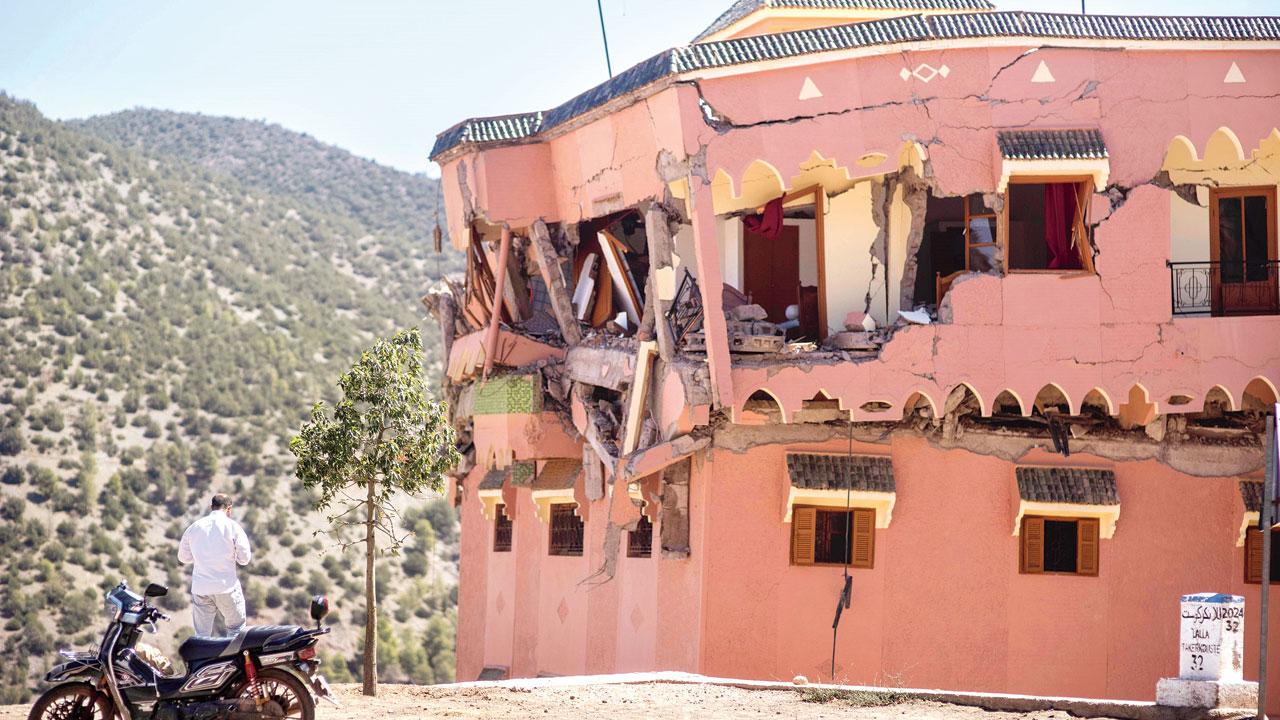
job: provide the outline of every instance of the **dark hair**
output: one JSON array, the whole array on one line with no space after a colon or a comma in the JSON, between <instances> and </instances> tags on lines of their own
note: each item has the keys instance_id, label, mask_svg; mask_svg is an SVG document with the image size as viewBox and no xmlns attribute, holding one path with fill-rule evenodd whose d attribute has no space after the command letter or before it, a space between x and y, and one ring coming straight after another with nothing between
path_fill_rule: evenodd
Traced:
<instances>
[{"instance_id":1,"label":"dark hair","mask_svg":"<svg viewBox=\"0 0 1280 720\"><path fill-rule=\"evenodd\" d=\"M211 502L211 510L218 511L216 510L230 509L233 505L233 501L231 497L225 494L220 493L213 495Z\"/></svg>"}]
</instances>

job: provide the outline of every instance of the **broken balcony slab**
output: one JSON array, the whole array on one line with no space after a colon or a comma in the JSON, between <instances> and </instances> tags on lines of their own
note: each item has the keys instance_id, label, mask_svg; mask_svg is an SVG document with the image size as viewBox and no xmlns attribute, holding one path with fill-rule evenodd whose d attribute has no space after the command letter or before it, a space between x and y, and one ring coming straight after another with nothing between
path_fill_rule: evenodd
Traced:
<instances>
[{"instance_id":1,"label":"broken balcony slab","mask_svg":"<svg viewBox=\"0 0 1280 720\"><path fill-rule=\"evenodd\" d=\"M566 356L566 368L568 376L573 381L617 391L629 385L635 370L635 361L637 344L635 340L624 338L611 338L601 335L597 335L587 341L570 349Z\"/></svg>"},{"instance_id":2,"label":"broken balcony slab","mask_svg":"<svg viewBox=\"0 0 1280 720\"><path fill-rule=\"evenodd\" d=\"M563 360L566 350L515 333L505 329L499 329L495 346L493 365L517 368L550 359ZM446 374L455 383L463 382L479 376L485 367L485 351L486 331L480 330L456 339L450 353Z\"/></svg>"}]
</instances>

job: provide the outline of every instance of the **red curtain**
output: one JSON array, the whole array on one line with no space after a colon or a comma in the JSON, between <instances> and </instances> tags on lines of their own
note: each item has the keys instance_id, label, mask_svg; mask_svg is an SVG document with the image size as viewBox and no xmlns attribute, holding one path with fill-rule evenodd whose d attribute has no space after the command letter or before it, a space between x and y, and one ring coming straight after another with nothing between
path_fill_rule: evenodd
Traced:
<instances>
[{"instance_id":1,"label":"red curtain","mask_svg":"<svg viewBox=\"0 0 1280 720\"><path fill-rule=\"evenodd\" d=\"M761 235L770 240L776 240L780 234L783 223L783 206L782 197L767 202L761 214L744 217L743 222L745 228L750 231Z\"/></svg>"},{"instance_id":2,"label":"red curtain","mask_svg":"<svg viewBox=\"0 0 1280 720\"><path fill-rule=\"evenodd\" d=\"M1044 224L1047 253L1047 268L1052 269L1078 269L1082 267L1078 248L1072 247L1072 235L1077 206L1076 185L1069 183L1045 184Z\"/></svg>"}]
</instances>

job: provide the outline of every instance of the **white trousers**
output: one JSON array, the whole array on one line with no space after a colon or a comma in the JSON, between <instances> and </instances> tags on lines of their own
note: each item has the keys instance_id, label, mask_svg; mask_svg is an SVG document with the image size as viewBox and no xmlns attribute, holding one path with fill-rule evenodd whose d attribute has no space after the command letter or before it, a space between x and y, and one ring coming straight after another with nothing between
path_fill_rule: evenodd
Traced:
<instances>
[{"instance_id":1,"label":"white trousers","mask_svg":"<svg viewBox=\"0 0 1280 720\"><path fill-rule=\"evenodd\" d=\"M193 625L196 636L217 637L233 637L246 625L246 613L245 602L241 586L238 584L228 592L211 595L193 594Z\"/></svg>"}]
</instances>

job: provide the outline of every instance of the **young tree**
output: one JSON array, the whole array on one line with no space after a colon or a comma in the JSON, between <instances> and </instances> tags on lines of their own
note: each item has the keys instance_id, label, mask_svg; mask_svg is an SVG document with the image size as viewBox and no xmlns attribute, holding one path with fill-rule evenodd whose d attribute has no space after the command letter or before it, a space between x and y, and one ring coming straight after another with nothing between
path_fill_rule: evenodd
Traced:
<instances>
[{"instance_id":1,"label":"young tree","mask_svg":"<svg viewBox=\"0 0 1280 720\"><path fill-rule=\"evenodd\" d=\"M415 328L380 340L365 352L337 382L343 397L332 409L322 402L313 407L311 419L289 445L297 460L296 474L306 488L321 491L315 508L336 511L328 518L339 539L348 526L363 526L363 538L352 541L341 540L342 549L364 542L366 610L363 661L363 693L376 696L377 670L377 601L375 563L380 535L383 539L382 553L395 553L407 536L395 527L400 514L392 503L397 492L412 496L426 489L440 491L444 484L443 474L459 462L454 433L447 421L445 404L432 399L422 365L420 333Z\"/></svg>"}]
</instances>

